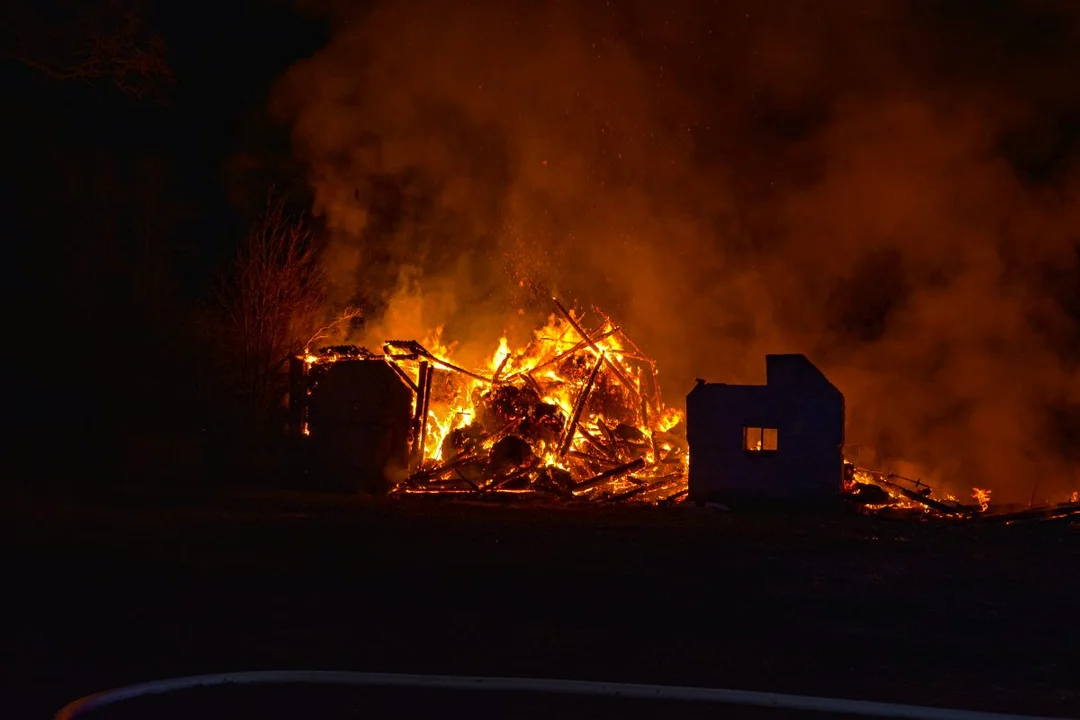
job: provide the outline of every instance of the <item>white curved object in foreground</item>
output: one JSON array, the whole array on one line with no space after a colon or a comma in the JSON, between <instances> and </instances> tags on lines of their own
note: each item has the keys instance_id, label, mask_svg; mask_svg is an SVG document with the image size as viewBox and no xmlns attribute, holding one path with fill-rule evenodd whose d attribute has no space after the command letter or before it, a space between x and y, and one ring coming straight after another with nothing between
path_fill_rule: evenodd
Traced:
<instances>
[{"instance_id":1,"label":"white curved object in foreground","mask_svg":"<svg viewBox=\"0 0 1080 720\"><path fill-rule=\"evenodd\" d=\"M73 720L90 711L126 700L194 688L229 685L310 684L345 686L543 693L550 694L706 702L805 711L813 711L916 720L1063 720L1059 718L1044 718L877 702L710 688L550 679L454 676L341 671L256 671L193 676L153 681L92 694L68 704L54 716L55 720Z\"/></svg>"}]
</instances>

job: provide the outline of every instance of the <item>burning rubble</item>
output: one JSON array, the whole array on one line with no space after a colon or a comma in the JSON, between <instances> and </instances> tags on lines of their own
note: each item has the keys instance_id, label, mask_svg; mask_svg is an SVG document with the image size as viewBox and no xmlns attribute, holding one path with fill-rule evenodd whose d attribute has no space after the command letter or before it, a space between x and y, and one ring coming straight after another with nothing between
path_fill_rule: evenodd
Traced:
<instances>
[{"instance_id":1,"label":"burning rubble","mask_svg":"<svg viewBox=\"0 0 1080 720\"><path fill-rule=\"evenodd\" d=\"M437 341L387 340L381 354L353 346L328 348L298 358L308 396L318 384L320 373L342 360L386 363L413 392L407 471L392 490L402 493L479 494L536 494L590 500L654 502L682 498L686 493L687 448L681 411L663 404L655 365L607 315L595 309L591 317L571 312L555 300L555 313L524 347L512 351L504 337L483 372L470 370L449 361L449 351Z\"/></svg>"},{"instance_id":2,"label":"burning rubble","mask_svg":"<svg viewBox=\"0 0 1080 720\"><path fill-rule=\"evenodd\" d=\"M933 488L918 478L909 478L893 473L870 470L845 461L844 497L863 511L877 514L918 515L957 519L979 518L988 521L1010 524L1015 522L1057 520L1080 518L1080 493L1075 492L1064 502L1042 506L1021 508L1009 507L998 509L991 509L992 491L974 486L971 496L973 502L964 502L951 494L937 495Z\"/></svg>"},{"instance_id":3,"label":"burning rubble","mask_svg":"<svg viewBox=\"0 0 1080 720\"><path fill-rule=\"evenodd\" d=\"M302 434L320 436L342 456L366 454L380 457L375 464L354 463L348 472L376 474L393 465L388 491L407 494L544 496L587 501L669 502L688 499L689 450L684 412L663 403L655 363L604 313L597 308L587 315L572 312L555 300L555 312L524 346L513 350L504 337L484 368L471 370L454 363L438 334L425 340L386 340L380 354L358 346L333 346L293 358L291 402L294 424ZM937 493L921 480L864 468L843 460L842 497L863 512L954 519L978 518L1008 522L1080 516L1080 497L1047 508L991 509L991 491L973 487L970 502ZM345 400L337 419L361 407L373 408L357 423L367 429L376 424L386 429L382 439L371 440L369 429L352 438L334 435L331 423L312 433L322 393L312 393L322 386L335 396L344 385L331 372L348 367L369 370L351 375L382 387Z\"/></svg>"}]
</instances>

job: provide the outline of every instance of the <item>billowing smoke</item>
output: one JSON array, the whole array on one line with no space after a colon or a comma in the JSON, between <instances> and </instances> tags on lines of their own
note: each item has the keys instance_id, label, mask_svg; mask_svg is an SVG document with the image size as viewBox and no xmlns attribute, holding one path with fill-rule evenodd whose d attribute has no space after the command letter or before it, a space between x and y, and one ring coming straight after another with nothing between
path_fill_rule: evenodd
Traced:
<instances>
[{"instance_id":1,"label":"billowing smoke","mask_svg":"<svg viewBox=\"0 0 1080 720\"><path fill-rule=\"evenodd\" d=\"M367 305L370 337L419 337L440 324L466 355L488 355L502 331L521 332L549 308L549 296L609 310L659 363L668 400L677 400L697 377L734 382L762 382L765 352L805 352L846 392L850 441L860 463L914 473L957 489L990 486L1002 500L1056 497L1080 484L1080 457L1069 457L1068 408L1080 407L1077 306L1080 182L1067 146L1080 114L1074 78L1080 77L1080 22L1070 3L870 3L816 0L701 2L540 2L401 0L336 11L337 30L329 47L291 68L277 92L276 107L293 125L295 150L308 166L317 209L330 237L325 259L338 299Z\"/></svg>"}]
</instances>

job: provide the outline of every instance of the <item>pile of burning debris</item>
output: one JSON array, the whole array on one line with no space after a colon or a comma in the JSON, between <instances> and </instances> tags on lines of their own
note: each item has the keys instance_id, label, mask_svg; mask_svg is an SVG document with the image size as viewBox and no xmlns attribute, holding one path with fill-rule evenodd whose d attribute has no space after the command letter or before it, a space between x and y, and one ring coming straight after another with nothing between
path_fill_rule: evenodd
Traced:
<instances>
[{"instance_id":1,"label":"pile of burning debris","mask_svg":"<svg viewBox=\"0 0 1080 720\"><path fill-rule=\"evenodd\" d=\"M407 475L393 490L402 493L478 494L535 494L599 501L629 500L651 502L680 499L686 495L687 448L681 411L663 405L655 364L602 311L594 310L594 325L588 328L585 315L572 313L556 300L554 314L525 347L513 352L503 337L485 372L474 372L448 361L449 352L437 341L387 341L380 355L354 346L329 348L303 358L309 372L340 360L374 360L388 363L414 394Z\"/></svg>"},{"instance_id":2,"label":"pile of burning debris","mask_svg":"<svg viewBox=\"0 0 1080 720\"><path fill-rule=\"evenodd\" d=\"M358 450L355 436L341 441L343 455L378 454L387 446L396 447L369 469L397 465L390 490L395 493L491 496L526 495L597 501L673 502L687 499L688 448L683 412L663 404L655 364L606 314L596 308L588 315L572 313L555 299L555 311L525 346L513 351L504 337L482 371L469 370L450 361L451 348L444 347L438 334L424 341L388 340L379 354L357 346L333 346L295 358L291 406L295 425L307 436L312 391L333 374L333 368L365 363L382 385L397 386L381 400L343 400L345 406L395 404L393 428L381 439L363 441L365 450ZM990 509L990 491L973 488L973 503L939 495L920 480L863 468L844 462L843 498L862 511L888 515L1017 521L1080 517L1080 499L1042 508ZM371 427L370 417L359 424Z\"/></svg>"},{"instance_id":3,"label":"pile of burning debris","mask_svg":"<svg viewBox=\"0 0 1080 720\"><path fill-rule=\"evenodd\" d=\"M1080 493L1074 492L1067 502L1026 508L1006 507L999 510L991 508L991 490L972 487L972 503L965 503L951 495L938 496L931 487L918 478L909 478L893 473L870 470L845 461L844 497L863 511L884 515L908 516L918 514L957 519L979 518L989 521L1008 523L1031 521L1072 520L1080 518Z\"/></svg>"}]
</instances>

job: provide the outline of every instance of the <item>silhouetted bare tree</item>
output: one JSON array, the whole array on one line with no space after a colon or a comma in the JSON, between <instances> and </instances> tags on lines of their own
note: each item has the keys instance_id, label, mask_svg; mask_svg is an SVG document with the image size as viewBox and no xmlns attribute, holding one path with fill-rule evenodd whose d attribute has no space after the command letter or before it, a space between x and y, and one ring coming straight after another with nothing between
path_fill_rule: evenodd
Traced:
<instances>
[{"instance_id":1,"label":"silhouetted bare tree","mask_svg":"<svg viewBox=\"0 0 1080 720\"><path fill-rule=\"evenodd\" d=\"M289 212L284 200L271 191L265 205L238 251L230 270L218 283L215 295L218 305L225 315L223 347L232 350L226 353L238 383L238 389L249 413L262 414L276 407L284 395L286 384L285 372L289 358L325 337L332 327L358 316L358 311L346 310L327 325L326 278L317 261L317 249L306 217Z\"/></svg>"},{"instance_id":2,"label":"silhouetted bare tree","mask_svg":"<svg viewBox=\"0 0 1080 720\"><path fill-rule=\"evenodd\" d=\"M151 25L146 0L54 0L42 3L8 3L0 15L0 58L21 64L53 79L111 83L123 92L138 98L161 94L161 89L173 83L173 75L167 60L163 38Z\"/></svg>"}]
</instances>

